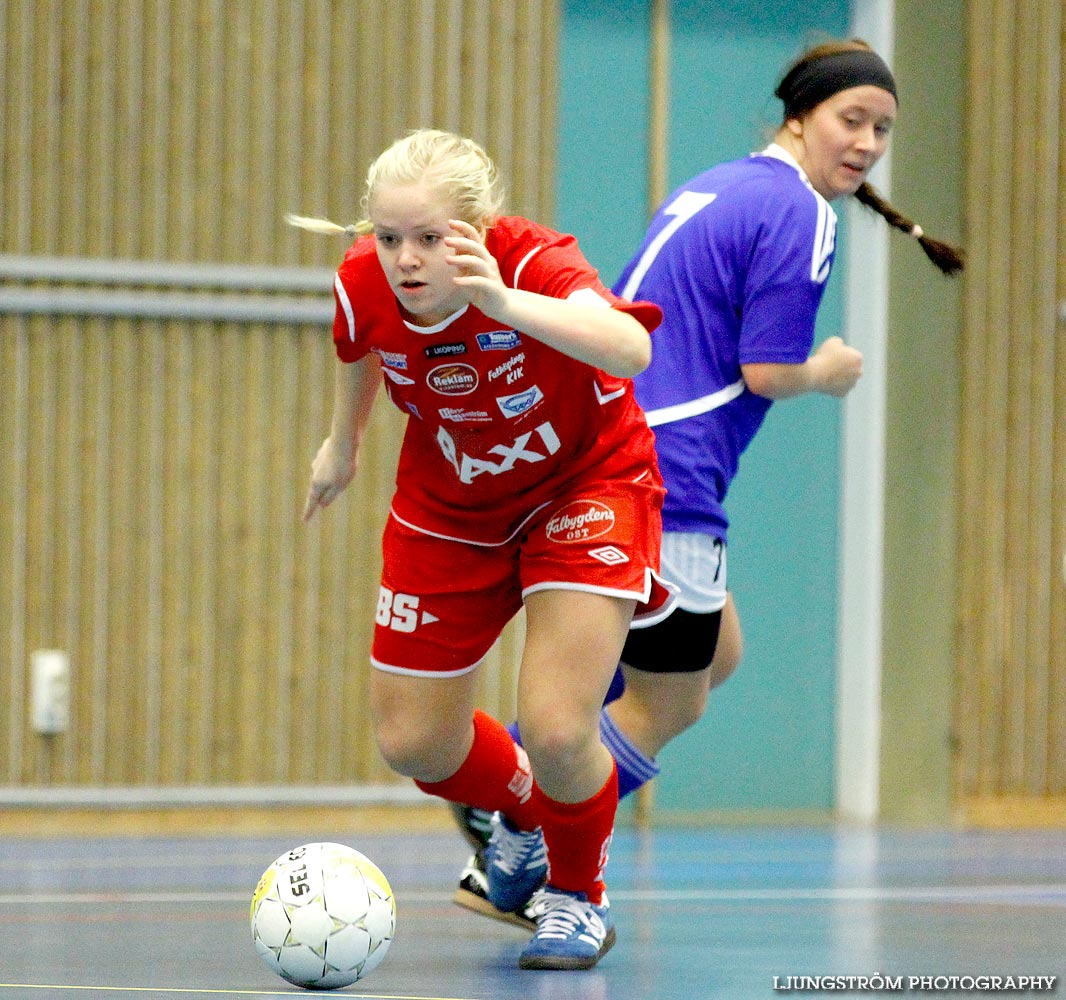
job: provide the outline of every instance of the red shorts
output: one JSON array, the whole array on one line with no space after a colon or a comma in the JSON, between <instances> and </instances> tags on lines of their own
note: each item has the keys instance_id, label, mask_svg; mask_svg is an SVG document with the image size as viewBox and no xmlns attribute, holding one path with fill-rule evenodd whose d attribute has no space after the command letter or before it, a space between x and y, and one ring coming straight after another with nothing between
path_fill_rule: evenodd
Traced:
<instances>
[{"instance_id":1,"label":"red shorts","mask_svg":"<svg viewBox=\"0 0 1066 1000\"><path fill-rule=\"evenodd\" d=\"M508 621L521 609L525 594L547 589L569 589L637 600L635 617L656 620L668 614L674 600L672 588L658 577L663 489L647 477L646 483L604 480L583 484L579 491L538 508L508 541L494 546L462 542L425 533L389 515L383 538L383 568L371 657L374 667L393 673L456 675L471 671L482 660Z\"/></svg>"}]
</instances>

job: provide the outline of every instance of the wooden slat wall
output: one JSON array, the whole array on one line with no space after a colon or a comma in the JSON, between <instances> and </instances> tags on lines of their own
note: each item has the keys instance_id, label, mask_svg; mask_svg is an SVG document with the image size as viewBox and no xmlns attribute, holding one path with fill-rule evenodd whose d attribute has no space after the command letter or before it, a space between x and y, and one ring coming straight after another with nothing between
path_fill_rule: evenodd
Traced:
<instances>
[{"instance_id":1,"label":"wooden slat wall","mask_svg":"<svg viewBox=\"0 0 1066 1000\"><path fill-rule=\"evenodd\" d=\"M0 784L12 787L375 783L392 780L372 747L366 719L366 660L377 589L380 533L391 489L401 418L380 405L356 483L326 515L307 528L297 522L312 457L328 427L333 360L328 328L257 323L4 315L0 324ZM425 125L454 129L484 142L509 181L509 209L550 223L553 209L557 9L554 0L310 0L232 5L221 0L21 0L0 6L0 250L3 254L334 267L345 246L286 228L286 210L356 220L365 172L374 155L409 128ZM29 728L30 656L35 648L68 650L73 668L72 725L66 734L43 737ZM507 632L483 674L483 704L504 715L511 713L519 623Z\"/></svg>"},{"instance_id":2,"label":"wooden slat wall","mask_svg":"<svg viewBox=\"0 0 1066 1000\"><path fill-rule=\"evenodd\" d=\"M974 0L969 7L969 136L967 146L968 269L963 354L960 489L960 626L957 720L958 750L957 793L965 809L988 816L990 802L1044 801L1066 796L1066 433L1066 279L1066 99L1062 93L1066 63L1066 6L1059 0Z\"/></svg>"}]
</instances>

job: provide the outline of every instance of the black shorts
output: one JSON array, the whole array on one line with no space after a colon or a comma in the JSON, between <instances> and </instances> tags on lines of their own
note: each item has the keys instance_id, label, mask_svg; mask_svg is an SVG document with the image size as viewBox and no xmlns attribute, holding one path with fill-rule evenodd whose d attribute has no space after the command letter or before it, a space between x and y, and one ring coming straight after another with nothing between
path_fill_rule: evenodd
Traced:
<instances>
[{"instance_id":1,"label":"black shorts","mask_svg":"<svg viewBox=\"0 0 1066 1000\"><path fill-rule=\"evenodd\" d=\"M668 617L651 626L630 629L621 657L622 662L629 667L651 673L688 673L700 671L710 666L716 650L722 615L722 610L706 613L696 613L676 608Z\"/></svg>"}]
</instances>

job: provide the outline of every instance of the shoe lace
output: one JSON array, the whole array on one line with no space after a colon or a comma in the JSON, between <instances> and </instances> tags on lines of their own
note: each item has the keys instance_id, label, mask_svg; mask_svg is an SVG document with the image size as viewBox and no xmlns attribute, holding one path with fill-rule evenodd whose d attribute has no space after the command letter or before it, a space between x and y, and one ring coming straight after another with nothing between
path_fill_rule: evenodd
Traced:
<instances>
[{"instance_id":1,"label":"shoe lace","mask_svg":"<svg viewBox=\"0 0 1066 1000\"><path fill-rule=\"evenodd\" d=\"M508 830L501 824L493 834L494 863L506 873L513 874L520 869L540 863L546 859L546 853L541 831L537 830L528 832Z\"/></svg>"},{"instance_id":2,"label":"shoe lace","mask_svg":"<svg viewBox=\"0 0 1066 1000\"><path fill-rule=\"evenodd\" d=\"M537 918L536 938L567 938L573 936L582 926L598 940L602 940L605 933L603 923L587 903L566 895L540 892L535 899L532 907Z\"/></svg>"}]
</instances>

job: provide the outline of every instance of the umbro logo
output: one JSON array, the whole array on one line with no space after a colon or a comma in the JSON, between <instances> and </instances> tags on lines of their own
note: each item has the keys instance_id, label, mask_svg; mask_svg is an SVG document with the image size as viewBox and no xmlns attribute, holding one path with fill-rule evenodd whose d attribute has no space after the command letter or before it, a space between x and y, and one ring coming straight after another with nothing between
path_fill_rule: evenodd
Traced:
<instances>
[{"instance_id":1,"label":"umbro logo","mask_svg":"<svg viewBox=\"0 0 1066 1000\"><path fill-rule=\"evenodd\" d=\"M629 561L628 556L613 545L609 545L598 548L588 550L588 555L610 566L619 565Z\"/></svg>"}]
</instances>

